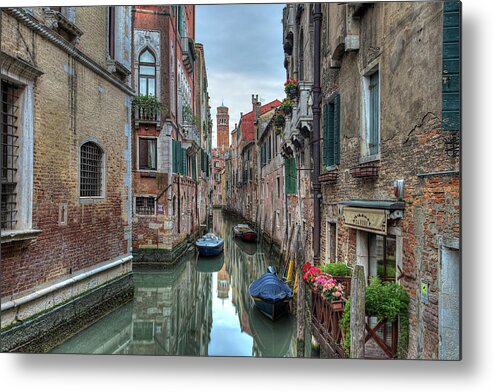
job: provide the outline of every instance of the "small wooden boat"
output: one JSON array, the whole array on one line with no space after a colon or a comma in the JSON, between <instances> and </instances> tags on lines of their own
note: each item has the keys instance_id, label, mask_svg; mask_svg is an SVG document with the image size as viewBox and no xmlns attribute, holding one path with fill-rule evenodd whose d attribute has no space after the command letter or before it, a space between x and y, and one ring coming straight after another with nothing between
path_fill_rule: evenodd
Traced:
<instances>
[{"instance_id":1,"label":"small wooden boat","mask_svg":"<svg viewBox=\"0 0 493 392\"><path fill-rule=\"evenodd\" d=\"M234 226L232 230L233 234L233 238L240 238L245 241L253 242L257 240L257 235L256 231L252 229L249 225L245 224L239 224L235 226Z\"/></svg>"},{"instance_id":2,"label":"small wooden boat","mask_svg":"<svg viewBox=\"0 0 493 392\"><path fill-rule=\"evenodd\" d=\"M212 233L208 233L203 236L197 240L195 244L198 251L201 256L215 256L219 254L223 251L224 243L224 239L218 237Z\"/></svg>"},{"instance_id":3,"label":"small wooden boat","mask_svg":"<svg viewBox=\"0 0 493 392\"><path fill-rule=\"evenodd\" d=\"M293 296L292 291L282 280L278 278L274 267L269 266L268 271L250 285L249 290L250 295L253 300L255 306L265 315L274 321L288 313L290 302Z\"/></svg>"}]
</instances>

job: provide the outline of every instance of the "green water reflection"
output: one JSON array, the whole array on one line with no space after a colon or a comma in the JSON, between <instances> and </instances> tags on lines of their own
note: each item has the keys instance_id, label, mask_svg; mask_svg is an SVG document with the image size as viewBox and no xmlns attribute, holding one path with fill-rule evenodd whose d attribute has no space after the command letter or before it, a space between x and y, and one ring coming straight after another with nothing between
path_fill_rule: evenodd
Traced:
<instances>
[{"instance_id":1,"label":"green water reflection","mask_svg":"<svg viewBox=\"0 0 493 392\"><path fill-rule=\"evenodd\" d=\"M250 283L264 273L268 265L277 263L268 254L268 250L261 245L245 243L231 238L231 229L235 219L214 210L213 230L225 239L224 254L213 258L199 258L191 253L172 269L162 270L138 268L134 270L135 295L132 301L108 315L54 349L53 353L135 354L142 355L236 356L295 357L294 338L295 319L289 316L272 323L252 306L248 291Z\"/></svg>"}]
</instances>

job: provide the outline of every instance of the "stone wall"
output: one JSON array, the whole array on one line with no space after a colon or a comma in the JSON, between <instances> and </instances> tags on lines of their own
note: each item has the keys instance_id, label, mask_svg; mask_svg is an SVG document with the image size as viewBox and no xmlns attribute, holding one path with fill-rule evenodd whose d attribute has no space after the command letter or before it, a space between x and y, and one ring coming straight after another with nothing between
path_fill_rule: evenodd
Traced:
<instances>
[{"instance_id":1,"label":"stone wall","mask_svg":"<svg viewBox=\"0 0 493 392\"><path fill-rule=\"evenodd\" d=\"M359 48L337 55L335 48L341 40L337 37L350 27L331 30L329 55L325 54L322 61L322 81L323 103L328 102L336 92L340 94L340 164L334 168L338 175L336 183L322 183L322 237L321 250L322 260L326 259L327 239L326 222L337 222L337 259L352 264L357 262L357 231L344 226L338 206L340 202L354 199L373 200L395 200L393 181L403 179L405 209L403 218L389 221L390 231L402 237L401 272L398 277L401 284L407 289L411 299L409 310L410 326L409 358L438 358L438 314L440 241L443 237L451 241L458 241L460 224L459 171L459 157L451 157L445 150L445 143L454 133L441 129L441 101L442 3L378 3L369 6L359 20ZM380 73L380 151L376 161L378 165L378 176L355 179L350 170L363 162L362 79L366 71L376 66ZM329 21L334 26L341 26L341 10L345 5L330 4ZM429 303L421 303L420 287L421 279L429 283ZM444 171L452 174L427 175ZM323 37L326 28L324 21Z\"/></svg>"},{"instance_id":2,"label":"stone wall","mask_svg":"<svg viewBox=\"0 0 493 392\"><path fill-rule=\"evenodd\" d=\"M2 10L2 51L13 57L20 58L42 72L33 83L33 164L32 229L40 231L32 240L19 241L2 238L2 283L1 290L2 302L24 297L36 291L40 286L67 280L80 271L89 271L100 263L127 256L131 250L130 155L130 88L110 74L101 64L99 51L77 44L73 45L48 36L46 27L34 20L32 29L23 24L26 17L21 11L14 14ZM81 198L79 192L80 148L88 140L98 144L104 152L103 187L102 197ZM82 22L93 17L98 21L104 20L105 7L77 8L77 14L86 37L102 48L106 47L105 35ZM39 15L39 9L35 9L34 15ZM22 94L30 93L25 87ZM28 318L34 314L24 314Z\"/></svg>"}]
</instances>

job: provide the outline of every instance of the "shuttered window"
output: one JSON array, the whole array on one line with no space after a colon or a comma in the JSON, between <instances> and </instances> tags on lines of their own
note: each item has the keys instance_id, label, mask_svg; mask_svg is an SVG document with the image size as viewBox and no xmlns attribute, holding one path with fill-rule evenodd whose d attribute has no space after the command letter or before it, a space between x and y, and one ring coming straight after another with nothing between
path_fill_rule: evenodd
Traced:
<instances>
[{"instance_id":1,"label":"shuttered window","mask_svg":"<svg viewBox=\"0 0 493 392\"><path fill-rule=\"evenodd\" d=\"M172 147L173 161L172 159L173 165L173 173L179 173L183 175L188 175L187 164L187 156L186 149L182 148L181 142L172 139Z\"/></svg>"},{"instance_id":2,"label":"shuttered window","mask_svg":"<svg viewBox=\"0 0 493 392\"><path fill-rule=\"evenodd\" d=\"M443 2L443 32L442 87L442 126L444 130L449 130L456 131L460 129L460 56L461 52L460 43L461 5L459 1Z\"/></svg>"},{"instance_id":3,"label":"shuttered window","mask_svg":"<svg viewBox=\"0 0 493 392\"><path fill-rule=\"evenodd\" d=\"M297 177L296 162L294 158L289 159L285 160L285 190L286 194L296 194L297 192Z\"/></svg>"},{"instance_id":4,"label":"shuttered window","mask_svg":"<svg viewBox=\"0 0 493 392\"><path fill-rule=\"evenodd\" d=\"M325 104L324 109L324 114L323 123L324 129L323 152L323 163L327 166L332 166L340 163L340 96L336 95L332 101Z\"/></svg>"}]
</instances>

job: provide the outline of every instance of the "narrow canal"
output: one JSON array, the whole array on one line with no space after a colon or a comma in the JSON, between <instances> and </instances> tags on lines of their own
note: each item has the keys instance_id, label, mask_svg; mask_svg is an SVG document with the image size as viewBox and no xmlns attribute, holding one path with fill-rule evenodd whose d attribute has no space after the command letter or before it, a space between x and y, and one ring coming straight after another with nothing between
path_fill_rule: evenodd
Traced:
<instances>
[{"instance_id":1,"label":"narrow canal","mask_svg":"<svg viewBox=\"0 0 493 392\"><path fill-rule=\"evenodd\" d=\"M231 229L236 222L235 218L215 209L213 217L213 231L225 239L224 251L221 256L210 258L198 257L191 252L173 268L164 270L139 267L134 268L135 295L132 301L109 314L51 351L55 353L72 353L158 355L220 356L295 357L295 320L291 315L273 322L253 307L248 292L250 283L262 275L269 265L278 265L278 256L269 254L269 247L262 244L247 243L231 237Z\"/></svg>"}]
</instances>

